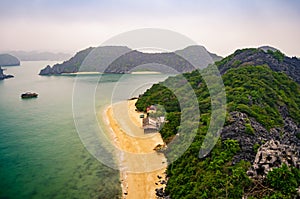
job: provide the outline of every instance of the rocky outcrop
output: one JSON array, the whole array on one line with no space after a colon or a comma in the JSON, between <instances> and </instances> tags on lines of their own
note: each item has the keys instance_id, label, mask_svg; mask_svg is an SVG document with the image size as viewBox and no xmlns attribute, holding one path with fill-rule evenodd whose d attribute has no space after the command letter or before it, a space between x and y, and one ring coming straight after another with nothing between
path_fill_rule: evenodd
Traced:
<instances>
[{"instance_id":1,"label":"rocky outcrop","mask_svg":"<svg viewBox=\"0 0 300 199\"><path fill-rule=\"evenodd\" d=\"M162 186L160 187L155 189L156 197L156 199L170 199L170 196L167 195L165 191L165 187L167 183L167 179L168 180L165 176L158 176L160 175L157 176L158 180L155 184L158 185Z\"/></svg>"},{"instance_id":2,"label":"rocky outcrop","mask_svg":"<svg viewBox=\"0 0 300 199\"><path fill-rule=\"evenodd\" d=\"M165 192L164 188L160 188L155 190L156 194L156 199L170 199L170 195L169 197Z\"/></svg>"},{"instance_id":3,"label":"rocky outcrop","mask_svg":"<svg viewBox=\"0 0 300 199\"><path fill-rule=\"evenodd\" d=\"M221 75L231 68L234 68L246 66L268 65L273 71L278 72L284 72L295 81L300 84L300 59L293 57L289 57L282 55L282 60L275 56L273 51L277 49L269 47L267 48L263 47L260 49L248 49L238 50L233 54L224 59L216 64L218 65Z\"/></svg>"},{"instance_id":4,"label":"rocky outcrop","mask_svg":"<svg viewBox=\"0 0 300 199\"><path fill-rule=\"evenodd\" d=\"M292 145L281 144L279 141L274 140L270 140L264 144L259 148L257 153L253 164L251 168L247 173L247 175L254 179L258 180L263 179L267 176L268 172L275 168L278 168L285 164L290 167L292 166L297 168L300 169L300 164L299 147Z\"/></svg>"},{"instance_id":5,"label":"rocky outcrop","mask_svg":"<svg viewBox=\"0 0 300 199\"><path fill-rule=\"evenodd\" d=\"M56 64L52 67L48 65L43 69L40 71L39 75L58 75L64 73L74 73L79 71L79 68L82 63L86 57L91 51L94 48L89 48L79 52L73 57L67 61L66 61L61 64Z\"/></svg>"},{"instance_id":6,"label":"rocky outcrop","mask_svg":"<svg viewBox=\"0 0 300 199\"><path fill-rule=\"evenodd\" d=\"M3 72L3 70L0 66L0 80L9 79L7 78L12 78L15 76L11 75L5 75Z\"/></svg>"},{"instance_id":7,"label":"rocky outcrop","mask_svg":"<svg viewBox=\"0 0 300 199\"><path fill-rule=\"evenodd\" d=\"M19 66L20 64L20 63L19 59L9 54L0 54L0 66Z\"/></svg>"},{"instance_id":8,"label":"rocky outcrop","mask_svg":"<svg viewBox=\"0 0 300 199\"><path fill-rule=\"evenodd\" d=\"M279 141L281 144L290 146L293 145L299 149L300 149L300 142L299 138L300 130L299 126L289 117L284 118L284 126L270 129L270 132L266 129L259 123L253 118L249 118L246 113L236 112L229 113L230 117L230 121L228 123L223 129L221 133L221 139L224 140L229 139L233 139L238 141L241 149L233 158L233 164L234 164L242 160L245 160L254 163L257 151L256 150L262 145L267 142L271 140Z\"/></svg>"}]
</instances>

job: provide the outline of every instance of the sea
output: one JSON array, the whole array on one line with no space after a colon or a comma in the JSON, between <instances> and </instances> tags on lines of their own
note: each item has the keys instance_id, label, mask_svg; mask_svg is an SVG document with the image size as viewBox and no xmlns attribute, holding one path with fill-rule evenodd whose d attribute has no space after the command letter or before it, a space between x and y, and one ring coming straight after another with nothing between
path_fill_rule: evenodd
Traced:
<instances>
[{"instance_id":1,"label":"sea","mask_svg":"<svg viewBox=\"0 0 300 199\"><path fill-rule=\"evenodd\" d=\"M86 121L87 125L95 121L88 119L98 114L91 115L92 111L87 109L84 103L93 103L87 107L92 107L94 112L102 111L109 105L141 94L155 83L165 80L168 75L160 74L128 74L124 75L116 74L92 74L49 76L38 76L39 71L47 65L54 65L57 61L23 61L20 66L12 67L5 67L5 74L13 74L15 78L0 81L0 199L59 198L65 199L70 198L111 198L119 198L121 193L119 171L111 168L100 161L95 155L90 153L82 139L84 131L79 132L75 117L87 115L80 120L81 127ZM28 99L21 99L20 95L28 91L39 93L38 98ZM80 95L93 99L80 101ZM93 91L92 95L84 92L89 90ZM102 123L98 122L97 126L101 127ZM100 132L96 131L95 135Z\"/></svg>"}]
</instances>

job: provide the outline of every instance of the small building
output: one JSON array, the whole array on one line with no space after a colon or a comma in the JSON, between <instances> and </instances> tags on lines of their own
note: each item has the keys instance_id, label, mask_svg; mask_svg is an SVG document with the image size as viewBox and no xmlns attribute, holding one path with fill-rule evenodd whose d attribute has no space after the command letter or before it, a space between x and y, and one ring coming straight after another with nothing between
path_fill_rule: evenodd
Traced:
<instances>
[{"instance_id":1,"label":"small building","mask_svg":"<svg viewBox=\"0 0 300 199\"><path fill-rule=\"evenodd\" d=\"M144 134L157 133L158 131L157 127L152 125L147 125L143 127L144 129Z\"/></svg>"},{"instance_id":2,"label":"small building","mask_svg":"<svg viewBox=\"0 0 300 199\"><path fill-rule=\"evenodd\" d=\"M156 113L157 111L157 107L154 105L150 105L152 106L147 107L147 113Z\"/></svg>"},{"instance_id":3,"label":"small building","mask_svg":"<svg viewBox=\"0 0 300 199\"><path fill-rule=\"evenodd\" d=\"M160 117L156 118L146 117L147 118L143 118L143 126L144 132L145 134L152 133L157 133L165 122L165 117Z\"/></svg>"},{"instance_id":4,"label":"small building","mask_svg":"<svg viewBox=\"0 0 300 199\"><path fill-rule=\"evenodd\" d=\"M157 133L158 131L158 129L157 122L151 118L147 117L148 118L143 118L143 126L144 132L145 134L152 133Z\"/></svg>"}]
</instances>

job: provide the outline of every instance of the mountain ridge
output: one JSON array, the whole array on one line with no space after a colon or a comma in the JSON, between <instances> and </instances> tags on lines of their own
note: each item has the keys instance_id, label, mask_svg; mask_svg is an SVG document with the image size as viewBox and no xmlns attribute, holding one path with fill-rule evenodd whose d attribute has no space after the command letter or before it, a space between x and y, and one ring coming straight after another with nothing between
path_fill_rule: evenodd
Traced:
<instances>
[{"instance_id":1,"label":"mountain ridge","mask_svg":"<svg viewBox=\"0 0 300 199\"><path fill-rule=\"evenodd\" d=\"M262 49L258 48L251 48L247 49L237 50L235 52L222 60L216 63L219 69L221 74L223 74L231 68L236 68L244 66L268 65L273 71L278 72L283 72L285 73L298 83L300 83L300 60L296 57L288 57L278 50L274 51L270 50L270 49L266 51Z\"/></svg>"},{"instance_id":2,"label":"mountain ridge","mask_svg":"<svg viewBox=\"0 0 300 199\"><path fill-rule=\"evenodd\" d=\"M53 61L58 61L67 59L71 57L71 55L67 53L56 53L44 51L45 52L35 51L7 51L6 53L10 54L18 58L19 60L24 61L46 61L44 60Z\"/></svg>"}]
</instances>

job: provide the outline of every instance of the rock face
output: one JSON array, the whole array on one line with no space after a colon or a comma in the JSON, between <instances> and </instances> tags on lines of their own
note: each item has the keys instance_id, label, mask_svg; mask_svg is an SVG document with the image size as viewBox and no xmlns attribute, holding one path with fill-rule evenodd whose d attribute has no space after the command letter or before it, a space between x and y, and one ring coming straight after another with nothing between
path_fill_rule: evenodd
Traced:
<instances>
[{"instance_id":1,"label":"rock face","mask_svg":"<svg viewBox=\"0 0 300 199\"><path fill-rule=\"evenodd\" d=\"M0 66L18 66L20 65L20 61L18 60L19 59L9 54L0 54Z\"/></svg>"},{"instance_id":2,"label":"rock face","mask_svg":"<svg viewBox=\"0 0 300 199\"><path fill-rule=\"evenodd\" d=\"M236 154L233 159L233 164L242 160L245 160L254 163L257 152L256 151L260 146L269 141L272 140L280 142L281 144L290 146L292 145L296 147L300 150L300 141L299 139L300 129L292 119L288 117L284 117L284 126L280 128L273 128L268 131L259 123L255 119L247 117L247 114L239 112L231 112L229 114L231 119L230 124L226 125L221 132L221 136L222 140L231 139L237 140L240 145L241 151Z\"/></svg>"},{"instance_id":3,"label":"rock face","mask_svg":"<svg viewBox=\"0 0 300 199\"><path fill-rule=\"evenodd\" d=\"M3 80L8 78L12 78L15 76L11 75L5 75L3 72L3 70L0 66L0 80Z\"/></svg>"},{"instance_id":4,"label":"rock face","mask_svg":"<svg viewBox=\"0 0 300 199\"><path fill-rule=\"evenodd\" d=\"M270 140L260 147L256 155L255 160L251 168L247 173L247 175L255 179L264 179L268 173L268 172L274 168L278 168L285 164L288 166L292 166L297 168L300 169L299 147L298 147L294 145L288 145L282 144L278 141L272 140Z\"/></svg>"},{"instance_id":5,"label":"rock face","mask_svg":"<svg viewBox=\"0 0 300 199\"><path fill-rule=\"evenodd\" d=\"M258 48L261 49L266 52L270 51L270 50L274 52L275 52L279 50L275 48L270 46L262 46Z\"/></svg>"},{"instance_id":6,"label":"rock face","mask_svg":"<svg viewBox=\"0 0 300 199\"><path fill-rule=\"evenodd\" d=\"M207 51L203 46L191 46L181 50L169 53L145 53L129 49L128 47L120 46L103 46L105 47L89 48L79 52L69 60L61 64L57 64L52 67L48 66L42 70L41 69L40 75L57 75L62 73L83 72L89 71L105 73L129 73L138 70L150 70L165 73L181 73L191 71L197 68L203 68L217 60L222 58Z\"/></svg>"},{"instance_id":7,"label":"rock face","mask_svg":"<svg viewBox=\"0 0 300 199\"><path fill-rule=\"evenodd\" d=\"M66 61L61 64L56 64L52 67L48 65L40 71L39 75L58 75L64 73L87 72L104 72L108 65L114 61L118 57L130 51L131 49L121 46L107 46L95 48L91 47L84 50L80 51L73 57L67 61Z\"/></svg>"},{"instance_id":8,"label":"rock face","mask_svg":"<svg viewBox=\"0 0 300 199\"><path fill-rule=\"evenodd\" d=\"M61 64L56 64L52 67L48 66L40 71L39 75L58 75L64 73L71 73L78 72L79 70L80 65L81 65L85 58L90 52L93 48L89 48L79 52L73 57L67 61L66 61Z\"/></svg>"},{"instance_id":9,"label":"rock face","mask_svg":"<svg viewBox=\"0 0 300 199\"><path fill-rule=\"evenodd\" d=\"M235 68L250 65L254 66L261 65L268 65L273 71L278 72L283 72L285 73L298 83L300 83L300 59L293 57L291 58L284 55L281 60L273 54L275 49L271 47L262 47L258 49L250 49L238 50L233 54L226 59L221 62L217 63L221 74L223 74L231 68Z\"/></svg>"}]
</instances>

